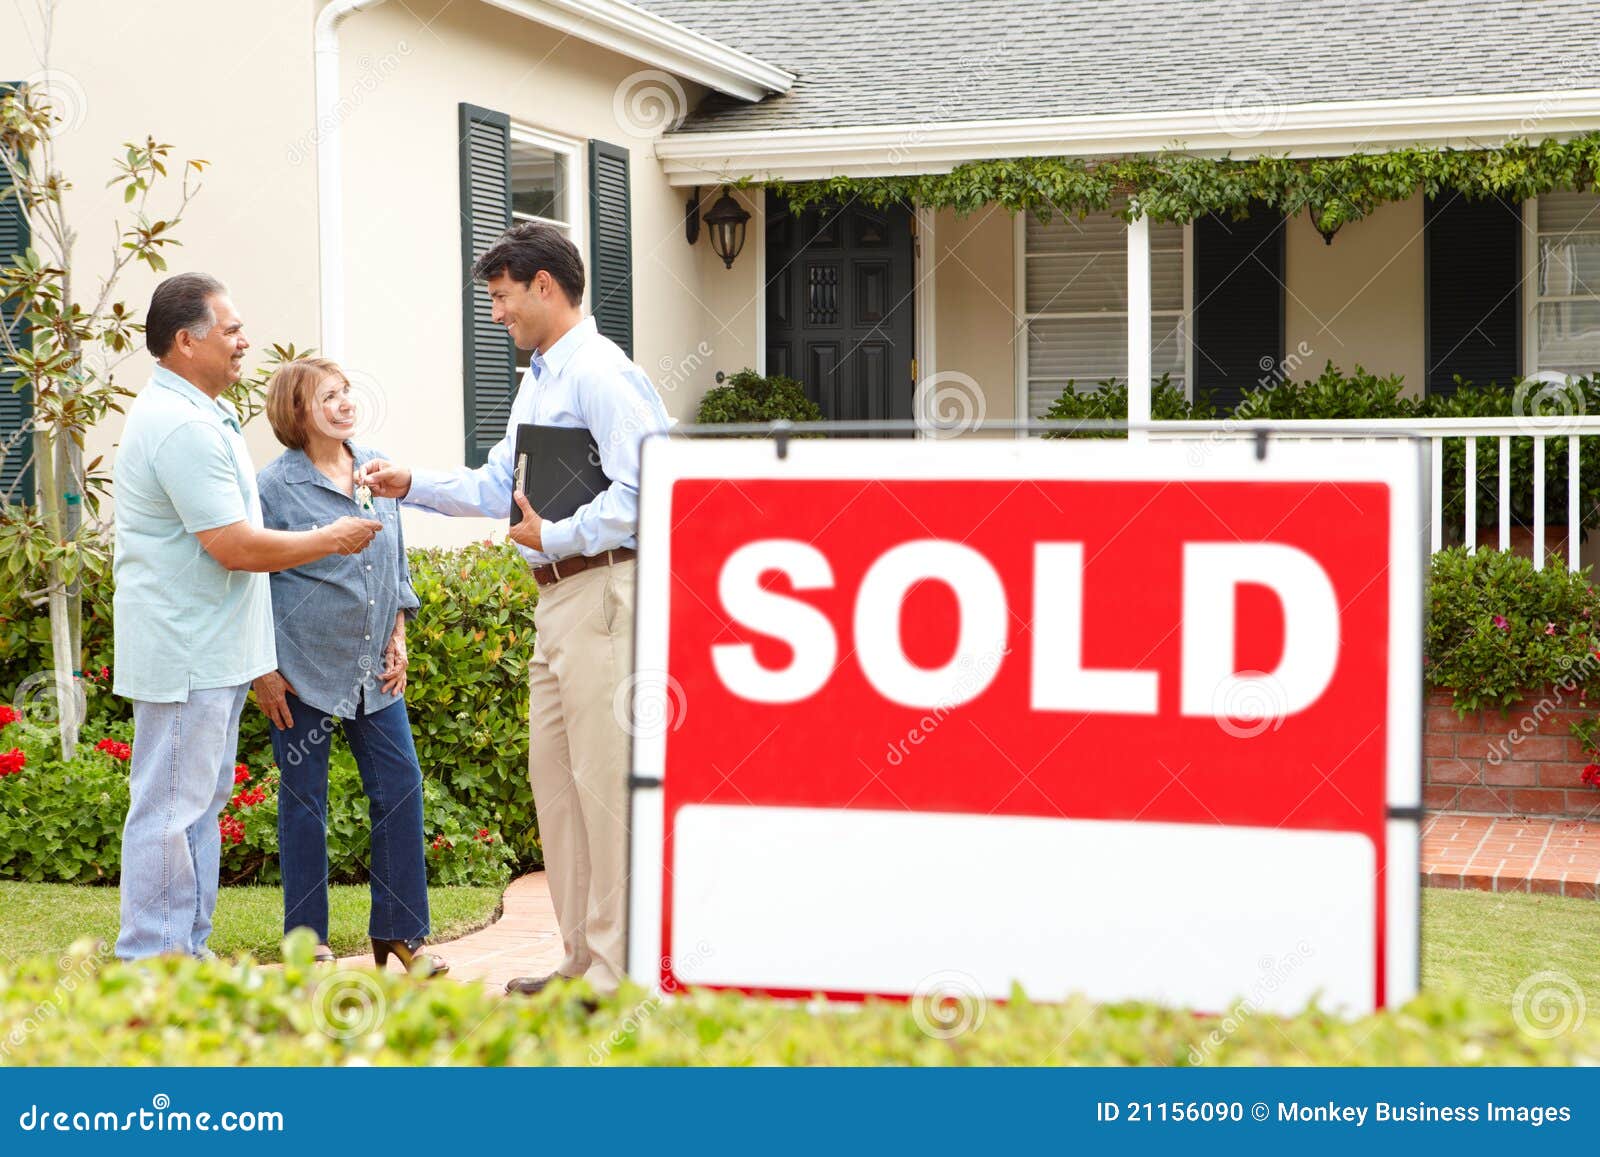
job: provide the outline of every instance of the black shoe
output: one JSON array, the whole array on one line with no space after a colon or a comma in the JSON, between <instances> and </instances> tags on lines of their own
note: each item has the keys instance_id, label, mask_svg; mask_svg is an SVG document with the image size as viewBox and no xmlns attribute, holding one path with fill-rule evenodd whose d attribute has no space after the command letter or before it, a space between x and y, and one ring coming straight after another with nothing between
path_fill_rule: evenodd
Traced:
<instances>
[{"instance_id":1,"label":"black shoe","mask_svg":"<svg viewBox=\"0 0 1600 1157\"><path fill-rule=\"evenodd\" d=\"M449 972L449 964L437 956L419 951L425 945L422 939L407 941L372 938L371 942L376 965L381 969L385 967L389 957L392 953L408 972L418 960L426 966L426 975L443 976Z\"/></svg>"},{"instance_id":2,"label":"black shoe","mask_svg":"<svg viewBox=\"0 0 1600 1157\"><path fill-rule=\"evenodd\" d=\"M556 972L540 977L522 977L514 978L506 984L506 993L532 996L540 993L553 983L570 979L562 974Z\"/></svg>"}]
</instances>

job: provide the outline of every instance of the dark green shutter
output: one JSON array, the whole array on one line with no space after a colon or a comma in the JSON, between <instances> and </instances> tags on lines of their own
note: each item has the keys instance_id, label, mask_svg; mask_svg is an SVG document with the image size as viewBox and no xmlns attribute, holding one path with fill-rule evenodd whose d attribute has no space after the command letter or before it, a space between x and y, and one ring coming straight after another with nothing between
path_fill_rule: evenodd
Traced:
<instances>
[{"instance_id":1,"label":"dark green shutter","mask_svg":"<svg viewBox=\"0 0 1600 1157\"><path fill-rule=\"evenodd\" d=\"M1257 203L1241 221L1213 214L1194 221L1193 395L1198 399L1204 392L1223 414L1231 411L1248 391L1273 378L1284 358L1285 336L1284 304L1285 246L1284 217Z\"/></svg>"},{"instance_id":2,"label":"dark green shutter","mask_svg":"<svg viewBox=\"0 0 1600 1157\"><path fill-rule=\"evenodd\" d=\"M26 436L12 441L31 416L31 389L25 386L21 391L13 389L19 375L0 371L0 444L6 448L4 459L0 463L0 499L22 504L32 503L34 497L31 467L24 469L32 454L31 438ZM12 259L26 251L30 243L30 230L22 204L12 193L9 173L0 165L0 264L9 264ZM17 310L12 302L0 307L0 324L11 326L14 341L24 337L20 320L13 321ZM10 90L13 85L0 85L0 95Z\"/></svg>"},{"instance_id":3,"label":"dark green shutter","mask_svg":"<svg viewBox=\"0 0 1600 1157\"><path fill-rule=\"evenodd\" d=\"M517 382L514 346L505 328L493 322L486 292L472 277L473 264L511 224L509 119L506 115L463 103L460 107L463 341L464 361L465 461L470 467L484 464L489 450L504 437Z\"/></svg>"},{"instance_id":4,"label":"dark green shutter","mask_svg":"<svg viewBox=\"0 0 1600 1157\"><path fill-rule=\"evenodd\" d=\"M1484 387L1494 381L1506 385L1521 372L1519 291L1521 275L1521 208L1492 197L1475 201L1452 192L1438 199L1427 199L1424 209L1424 246L1426 309L1426 387L1428 394L1453 394L1456 375Z\"/></svg>"},{"instance_id":5,"label":"dark green shutter","mask_svg":"<svg viewBox=\"0 0 1600 1157\"><path fill-rule=\"evenodd\" d=\"M629 155L626 149L592 139L589 143L590 264L589 271L591 310L599 332L614 341L629 357L633 357L633 306L631 252L631 202L629 180Z\"/></svg>"}]
</instances>

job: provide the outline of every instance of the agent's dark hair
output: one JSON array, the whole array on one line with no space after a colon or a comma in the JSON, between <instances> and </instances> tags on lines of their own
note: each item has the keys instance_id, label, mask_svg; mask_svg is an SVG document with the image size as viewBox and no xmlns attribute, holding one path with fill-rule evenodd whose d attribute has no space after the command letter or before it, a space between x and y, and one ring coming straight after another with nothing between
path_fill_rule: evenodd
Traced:
<instances>
[{"instance_id":1,"label":"agent's dark hair","mask_svg":"<svg viewBox=\"0 0 1600 1157\"><path fill-rule=\"evenodd\" d=\"M228 292L220 281L204 273L184 273L167 278L158 285L153 293L146 317L146 344L150 353L158 359L170 352L180 331L188 330L196 340L206 337L217 320L209 299Z\"/></svg>"},{"instance_id":2,"label":"agent's dark hair","mask_svg":"<svg viewBox=\"0 0 1600 1157\"><path fill-rule=\"evenodd\" d=\"M540 270L545 270L563 291L572 305L581 304L585 285L585 272L581 256L575 245L556 227L542 223L522 222L505 231L475 263L473 273L474 279L486 281L502 274L526 285L530 284Z\"/></svg>"}]
</instances>

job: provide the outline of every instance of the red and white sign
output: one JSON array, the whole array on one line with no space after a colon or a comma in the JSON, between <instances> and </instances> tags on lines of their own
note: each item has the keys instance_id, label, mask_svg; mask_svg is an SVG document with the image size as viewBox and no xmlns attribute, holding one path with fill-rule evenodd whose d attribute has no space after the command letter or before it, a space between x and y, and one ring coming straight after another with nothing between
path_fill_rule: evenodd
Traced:
<instances>
[{"instance_id":1,"label":"red and white sign","mask_svg":"<svg viewBox=\"0 0 1600 1157\"><path fill-rule=\"evenodd\" d=\"M771 441L652 439L644 452L637 616L629 971L642 980L793 995L908 996L949 981L1000 998L1019 982L1032 998L1146 999L1201 1009L1298 1009L1317 993L1325 1006L1358 1011L1401 1002L1417 990L1421 538L1419 448L1407 442L1275 444L1261 461L1250 444L791 440L782 459Z\"/></svg>"}]
</instances>

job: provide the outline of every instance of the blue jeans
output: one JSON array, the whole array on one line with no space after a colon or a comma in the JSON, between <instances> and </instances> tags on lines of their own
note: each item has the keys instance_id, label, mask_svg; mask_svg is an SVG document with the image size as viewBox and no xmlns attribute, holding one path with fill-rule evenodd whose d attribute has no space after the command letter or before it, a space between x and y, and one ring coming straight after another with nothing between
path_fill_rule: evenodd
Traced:
<instances>
[{"instance_id":1,"label":"blue jeans","mask_svg":"<svg viewBox=\"0 0 1600 1157\"><path fill-rule=\"evenodd\" d=\"M219 816L232 794L240 716L249 687L242 686L190 691L187 703L132 702L135 728L130 765L130 804L123 834L120 899L121 924L115 953L125 961L172 953L205 956L217 897L220 856Z\"/></svg>"},{"instance_id":2,"label":"blue jeans","mask_svg":"<svg viewBox=\"0 0 1600 1157\"><path fill-rule=\"evenodd\" d=\"M338 721L355 759L368 801L371 838L371 908L369 935L379 939L409 940L426 937L430 931L423 822L422 779L404 700L368 715L363 707L355 717ZM326 822L330 747L334 721L289 692L285 695L293 725L287 730L271 728L271 739L280 774L279 811L279 850L285 902L284 932L306 926L325 944L328 936L327 849Z\"/></svg>"}]
</instances>

